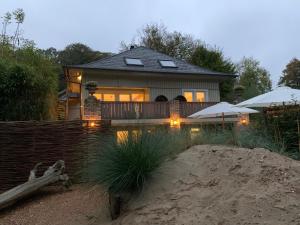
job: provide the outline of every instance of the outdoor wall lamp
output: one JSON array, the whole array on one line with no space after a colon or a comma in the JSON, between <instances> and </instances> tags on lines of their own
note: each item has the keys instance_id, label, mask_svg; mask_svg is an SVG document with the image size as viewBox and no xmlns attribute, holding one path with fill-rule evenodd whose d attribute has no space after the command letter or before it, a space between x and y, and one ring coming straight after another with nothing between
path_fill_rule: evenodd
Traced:
<instances>
[{"instance_id":1,"label":"outdoor wall lamp","mask_svg":"<svg viewBox=\"0 0 300 225\"><path fill-rule=\"evenodd\" d=\"M173 118L175 119L170 119L170 126L173 127L180 127L180 120L177 118Z\"/></svg>"}]
</instances>

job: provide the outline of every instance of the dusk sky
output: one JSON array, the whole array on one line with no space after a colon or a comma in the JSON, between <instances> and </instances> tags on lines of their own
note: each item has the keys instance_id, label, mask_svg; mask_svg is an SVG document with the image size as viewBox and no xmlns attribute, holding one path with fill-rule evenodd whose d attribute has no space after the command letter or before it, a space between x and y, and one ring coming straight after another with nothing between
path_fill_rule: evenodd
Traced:
<instances>
[{"instance_id":1,"label":"dusk sky","mask_svg":"<svg viewBox=\"0 0 300 225\"><path fill-rule=\"evenodd\" d=\"M94 0L87 0L83 1L73 0L0 0L0 12L1 16L8 11L12 11L17 8L23 8L26 14L25 22L22 27L24 37L35 41L38 47L43 48L54 47L61 50L67 45L74 42L81 42L99 51L119 52L121 41L130 42L136 35L138 30L149 23L163 23L171 31L177 31L192 35L211 45L215 45L222 49L226 56L237 62L241 60L243 56L252 57L260 61L262 66L270 71L273 84L277 83L279 77L286 64L294 57L300 58L300 0L212 0L208 1L194 0L177 1L173 0L129 0L123 1L112 0L108 1Z\"/></svg>"}]
</instances>

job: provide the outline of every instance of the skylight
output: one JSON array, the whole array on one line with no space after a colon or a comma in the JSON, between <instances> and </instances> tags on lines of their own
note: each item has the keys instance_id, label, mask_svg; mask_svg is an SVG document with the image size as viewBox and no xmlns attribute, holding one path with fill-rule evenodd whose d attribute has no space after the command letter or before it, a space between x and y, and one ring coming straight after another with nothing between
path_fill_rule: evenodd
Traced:
<instances>
[{"instance_id":1,"label":"skylight","mask_svg":"<svg viewBox=\"0 0 300 225\"><path fill-rule=\"evenodd\" d=\"M177 67L175 63L173 62L175 61L169 60L159 60L159 62L162 67L175 68Z\"/></svg>"},{"instance_id":2,"label":"skylight","mask_svg":"<svg viewBox=\"0 0 300 225\"><path fill-rule=\"evenodd\" d=\"M144 65L142 61L140 60L142 59L134 58L125 58L125 61L127 65L142 66Z\"/></svg>"}]
</instances>

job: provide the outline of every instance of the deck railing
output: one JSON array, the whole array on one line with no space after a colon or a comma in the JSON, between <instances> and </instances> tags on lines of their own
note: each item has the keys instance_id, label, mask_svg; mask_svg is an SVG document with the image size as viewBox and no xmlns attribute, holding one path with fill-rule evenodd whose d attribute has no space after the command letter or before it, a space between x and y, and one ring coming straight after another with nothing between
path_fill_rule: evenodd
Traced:
<instances>
[{"instance_id":1,"label":"deck railing","mask_svg":"<svg viewBox=\"0 0 300 225\"><path fill-rule=\"evenodd\" d=\"M93 119L91 118L109 120L132 119L159 119L170 118L170 109L173 102L99 102L99 104L94 105L92 110L85 110L84 117L86 119ZM179 102L177 111L181 118L185 118L190 115L207 107L216 104L215 102Z\"/></svg>"},{"instance_id":2,"label":"deck railing","mask_svg":"<svg viewBox=\"0 0 300 225\"><path fill-rule=\"evenodd\" d=\"M185 118L201 110L213 105L217 104L217 102L180 102L180 106L179 113L181 118Z\"/></svg>"},{"instance_id":3,"label":"deck railing","mask_svg":"<svg viewBox=\"0 0 300 225\"><path fill-rule=\"evenodd\" d=\"M101 105L101 118L104 119L152 119L169 118L170 114L169 107L169 103L167 102L102 102Z\"/></svg>"}]
</instances>

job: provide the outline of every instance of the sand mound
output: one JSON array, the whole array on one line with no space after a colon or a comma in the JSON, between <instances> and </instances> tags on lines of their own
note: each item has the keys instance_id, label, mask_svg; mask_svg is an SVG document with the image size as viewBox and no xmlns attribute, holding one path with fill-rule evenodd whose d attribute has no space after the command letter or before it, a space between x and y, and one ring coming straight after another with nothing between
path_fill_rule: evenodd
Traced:
<instances>
[{"instance_id":1,"label":"sand mound","mask_svg":"<svg viewBox=\"0 0 300 225\"><path fill-rule=\"evenodd\" d=\"M247 149L218 146L208 146L194 146L178 156L175 160L165 163L159 172L149 183L141 195L131 201L128 205L125 214L113 224L133 225L138 224L182 224L189 225L193 224L214 225L250 225L255 224L274 225L278 224L285 225L300 224L300 163L291 159L263 149Z\"/></svg>"}]
</instances>

